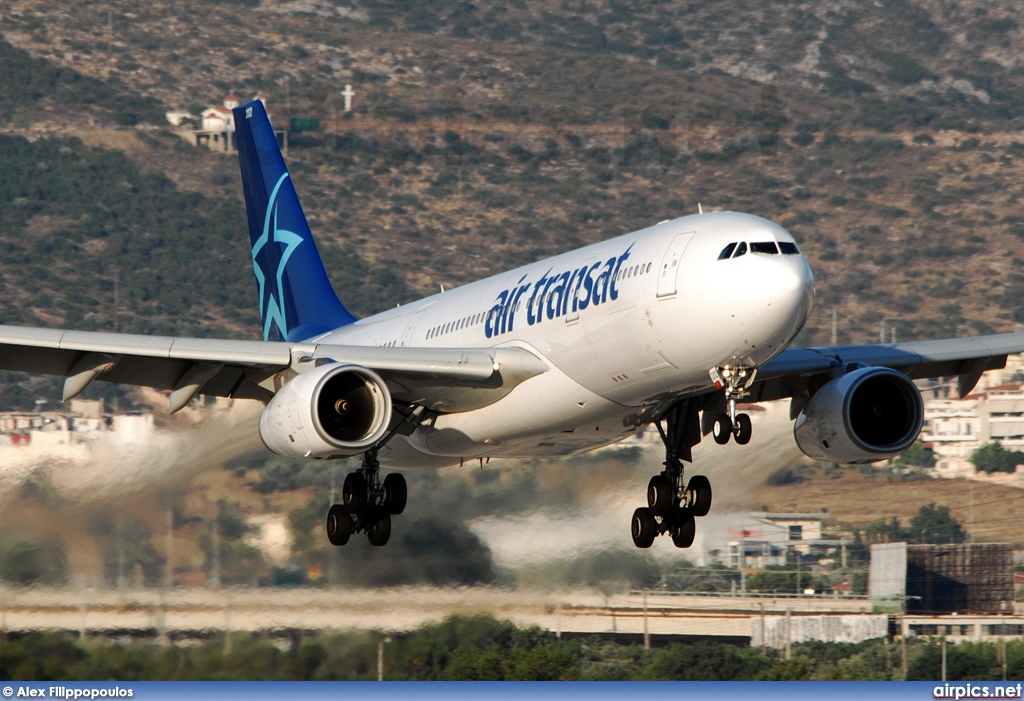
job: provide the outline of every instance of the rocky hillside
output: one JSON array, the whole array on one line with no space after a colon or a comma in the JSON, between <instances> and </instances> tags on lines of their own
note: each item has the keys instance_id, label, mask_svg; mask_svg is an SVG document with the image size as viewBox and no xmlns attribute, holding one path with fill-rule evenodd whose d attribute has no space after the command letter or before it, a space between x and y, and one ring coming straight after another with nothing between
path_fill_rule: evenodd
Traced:
<instances>
[{"instance_id":1,"label":"rocky hillside","mask_svg":"<svg viewBox=\"0 0 1024 701\"><path fill-rule=\"evenodd\" d=\"M902 339L1010 330L1024 319L1020 185L1024 142L1015 131L1022 110L1021 29L1010 2L673 2L406 2L330 0L148 3L102 0L67 6L48 0L16 0L0 7L0 26L9 45L0 66L0 122L11 137L79 138L30 154L72 189L88 193L89 206L21 187L25 179L11 173L3 200L2 244L19 255L0 261L6 322L109 328L114 267L123 289L122 330L178 330L182 310L192 310L189 333L254 335L237 170L232 158L198 151L168 133L158 113L171 108L195 112L232 91L246 98L262 90L278 123L300 116L319 117L324 129L295 136L288 160L342 296L364 314L510 266L703 208L746 210L783 223L799 238L815 269L820 298L803 342L829 342L832 306L839 308L840 342L875 340L882 322ZM101 159L127 186L89 188L60 158L82 164ZM354 114L342 116L341 88L350 82L356 90Z\"/></svg>"}]
</instances>

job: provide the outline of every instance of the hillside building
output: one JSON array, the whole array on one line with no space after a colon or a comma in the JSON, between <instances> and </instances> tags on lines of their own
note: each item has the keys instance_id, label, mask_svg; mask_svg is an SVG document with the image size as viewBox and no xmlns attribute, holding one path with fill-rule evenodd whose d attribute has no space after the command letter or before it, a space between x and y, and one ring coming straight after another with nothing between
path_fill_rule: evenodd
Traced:
<instances>
[{"instance_id":1,"label":"hillside building","mask_svg":"<svg viewBox=\"0 0 1024 701\"><path fill-rule=\"evenodd\" d=\"M954 381L938 385L925 393L925 424L921 437L924 444L935 452L937 457L934 475L947 478L959 478L968 477L1024 486L1024 466L1018 466L1016 475L988 475L977 473L969 458L975 450L991 442L999 442L1007 451L1024 451L1024 357L1010 356L1005 370L988 373L973 393L962 399L956 398Z\"/></svg>"},{"instance_id":2,"label":"hillside building","mask_svg":"<svg viewBox=\"0 0 1024 701\"><path fill-rule=\"evenodd\" d=\"M237 149L234 118L232 110L241 104L240 98L233 94L228 94L220 105L212 105L203 110L200 116L201 128L195 129L184 126L186 121L195 119L191 114L178 111L168 112L166 116L169 122L177 128L177 134L196 146L204 146L212 151L224 153L234 153ZM287 156L287 134L285 130L275 130L279 143ZM262 102L267 107L267 95L258 92L253 98Z\"/></svg>"},{"instance_id":3,"label":"hillside building","mask_svg":"<svg viewBox=\"0 0 1024 701\"><path fill-rule=\"evenodd\" d=\"M821 522L829 515L822 513L783 513L751 512L725 529L719 529L705 541L704 564L715 561L730 567L750 570L785 565L791 552L799 554L801 558L819 559L837 555L842 559L845 541L823 533Z\"/></svg>"}]
</instances>

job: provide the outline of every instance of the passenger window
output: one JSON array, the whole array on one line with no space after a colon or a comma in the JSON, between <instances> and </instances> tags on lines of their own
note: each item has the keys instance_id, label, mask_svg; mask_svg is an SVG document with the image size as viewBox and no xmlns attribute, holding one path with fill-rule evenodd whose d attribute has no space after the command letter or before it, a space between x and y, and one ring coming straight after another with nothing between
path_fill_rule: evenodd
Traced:
<instances>
[{"instance_id":1,"label":"passenger window","mask_svg":"<svg viewBox=\"0 0 1024 701\"><path fill-rule=\"evenodd\" d=\"M768 242L752 242L750 245L750 249L751 253L766 254L772 254L770 255L778 254L778 249L774 241L770 241Z\"/></svg>"},{"instance_id":2,"label":"passenger window","mask_svg":"<svg viewBox=\"0 0 1024 701\"><path fill-rule=\"evenodd\" d=\"M737 245L736 242L734 242L727 245L721 252L717 260L729 259Z\"/></svg>"},{"instance_id":3,"label":"passenger window","mask_svg":"<svg viewBox=\"0 0 1024 701\"><path fill-rule=\"evenodd\" d=\"M747 244L744 242L740 242L737 247L732 257L734 258L739 257L747 253Z\"/></svg>"},{"instance_id":4,"label":"passenger window","mask_svg":"<svg viewBox=\"0 0 1024 701\"><path fill-rule=\"evenodd\" d=\"M795 243L790 242L780 241L778 244L781 253L785 255L799 255L799 250Z\"/></svg>"}]
</instances>

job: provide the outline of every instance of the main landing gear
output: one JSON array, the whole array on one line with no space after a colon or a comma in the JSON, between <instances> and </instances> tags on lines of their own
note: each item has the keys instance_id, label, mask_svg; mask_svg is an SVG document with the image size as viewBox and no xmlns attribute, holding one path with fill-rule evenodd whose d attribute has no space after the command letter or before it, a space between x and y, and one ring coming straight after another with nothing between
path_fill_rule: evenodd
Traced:
<instances>
[{"instance_id":1,"label":"main landing gear","mask_svg":"<svg viewBox=\"0 0 1024 701\"><path fill-rule=\"evenodd\" d=\"M701 441L699 410L696 400L683 400L670 408L664 418L665 428L660 420L655 423L666 449L665 470L651 478L647 492L648 506L636 509L632 517L631 532L634 544L640 548L650 548L657 536L669 533L675 546L681 548L690 547L694 541L696 525L695 518L705 516L710 510L712 499L711 485L707 477L700 475L693 476L684 487L683 460L692 462L692 447Z\"/></svg>"},{"instance_id":2,"label":"main landing gear","mask_svg":"<svg viewBox=\"0 0 1024 701\"><path fill-rule=\"evenodd\" d=\"M328 511L326 526L328 540L335 546L345 545L353 532L365 532L371 545L382 546L388 542L391 531L391 516L402 514L407 502L407 488L405 479L401 474L393 473L380 480L376 446L363 453L363 461L360 469L347 475L342 489L342 503L332 505Z\"/></svg>"},{"instance_id":3,"label":"main landing gear","mask_svg":"<svg viewBox=\"0 0 1024 701\"><path fill-rule=\"evenodd\" d=\"M737 414L736 407L738 400L748 396L747 388L752 384L756 375L756 369L728 365L710 370L710 374L716 386L724 389L727 406L727 413L719 413L715 418L711 434L718 445L727 444L732 435L738 444L745 445L750 441L752 433L751 420L747 414Z\"/></svg>"}]
</instances>

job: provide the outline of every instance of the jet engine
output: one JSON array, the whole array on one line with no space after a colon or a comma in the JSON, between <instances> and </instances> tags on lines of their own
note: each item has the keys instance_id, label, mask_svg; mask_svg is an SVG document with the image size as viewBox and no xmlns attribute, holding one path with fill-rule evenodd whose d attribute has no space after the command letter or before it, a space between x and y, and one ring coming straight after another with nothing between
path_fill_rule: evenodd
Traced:
<instances>
[{"instance_id":1,"label":"jet engine","mask_svg":"<svg viewBox=\"0 0 1024 701\"><path fill-rule=\"evenodd\" d=\"M891 458L907 450L917 438L923 425L924 408L920 391L907 376L889 368L869 367L855 370L828 382L813 395L796 419L794 432L797 444L806 455L819 460L850 464L871 462Z\"/></svg>"},{"instance_id":2,"label":"jet engine","mask_svg":"<svg viewBox=\"0 0 1024 701\"><path fill-rule=\"evenodd\" d=\"M291 379L280 389L267 406L260 419L259 430L262 441L272 451L283 456L317 458L342 457L359 454L379 441L387 432L392 416L391 396L384 381L370 369L354 364L328 363Z\"/></svg>"}]
</instances>

